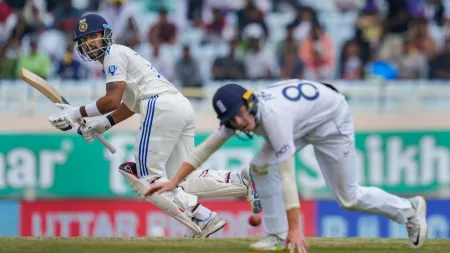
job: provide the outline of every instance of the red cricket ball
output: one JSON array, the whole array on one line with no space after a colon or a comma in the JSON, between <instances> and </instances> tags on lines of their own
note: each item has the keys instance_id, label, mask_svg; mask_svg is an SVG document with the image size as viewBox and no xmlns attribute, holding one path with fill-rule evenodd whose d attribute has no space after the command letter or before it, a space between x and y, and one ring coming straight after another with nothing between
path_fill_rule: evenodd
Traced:
<instances>
[{"instance_id":1,"label":"red cricket ball","mask_svg":"<svg viewBox=\"0 0 450 253\"><path fill-rule=\"evenodd\" d=\"M260 225L262 221L261 217L258 215L254 214L249 217L248 221L250 225L255 227Z\"/></svg>"}]
</instances>

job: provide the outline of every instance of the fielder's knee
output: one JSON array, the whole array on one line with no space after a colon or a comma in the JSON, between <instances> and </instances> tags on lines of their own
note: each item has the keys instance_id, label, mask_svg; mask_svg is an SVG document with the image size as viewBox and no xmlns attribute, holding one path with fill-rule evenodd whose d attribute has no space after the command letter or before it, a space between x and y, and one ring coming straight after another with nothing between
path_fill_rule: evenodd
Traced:
<instances>
[{"instance_id":1,"label":"fielder's knee","mask_svg":"<svg viewBox=\"0 0 450 253\"><path fill-rule=\"evenodd\" d=\"M352 191L339 195L336 196L336 199L339 205L343 208L347 210L352 211L358 210L359 204L359 197L356 191Z\"/></svg>"},{"instance_id":2,"label":"fielder's knee","mask_svg":"<svg viewBox=\"0 0 450 253\"><path fill-rule=\"evenodd\" d=\"M278 195L282 194L281 184L281 180L276 170L269 170L267 174L263 175L257 174L253 174L253 178L255 182L256 189L260 198L266 198L270 197L274 195Z\"/></svg>"}]
</instances>

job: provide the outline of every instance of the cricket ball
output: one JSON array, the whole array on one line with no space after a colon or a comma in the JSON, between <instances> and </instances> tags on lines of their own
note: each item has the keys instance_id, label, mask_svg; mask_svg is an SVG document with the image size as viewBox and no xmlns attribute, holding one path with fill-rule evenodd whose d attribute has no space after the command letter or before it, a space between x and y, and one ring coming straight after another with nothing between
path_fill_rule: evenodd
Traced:
<instances>
[{"instance_id":1,"label":"cricket ball","mask_svg":"<svg viewBox=\"0 0 450 253\"><path fill-rule=\"evenodd\" d=\"M254 214L250 216L248 221L250 225L255 227L260 225L262 221L261 217L258 215Z\"/></svg>"}]
</instances>

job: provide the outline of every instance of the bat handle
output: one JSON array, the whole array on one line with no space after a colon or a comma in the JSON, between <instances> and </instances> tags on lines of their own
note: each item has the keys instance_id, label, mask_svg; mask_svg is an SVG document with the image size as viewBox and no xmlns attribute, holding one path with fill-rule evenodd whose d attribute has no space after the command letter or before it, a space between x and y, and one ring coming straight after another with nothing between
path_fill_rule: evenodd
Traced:
<instances>
[{"instance_id":1,"label":"bat handle","mask_svg":"<svg viewBox=\"0 0 450 253\"><path fill-rule=\"evenodd\" d=\"M97 139L113 154L116 153L117 149L110 143L100 134L96 132L94 134Z\"/></svg>"},{"instance_id":2,"label":"bat handle","mask_svg":"<svg viewBox=\"0 0 450 253\"><path fill-rule=\"evenodd\" d=\"M94 132L94 134L95 138L99 140L112 154L116 153L117 149L110 143L100 134L98 132ZM80 126L85 127L86 121L83 119L81 119L77 121Z\"/></svg>"}]
</instances>

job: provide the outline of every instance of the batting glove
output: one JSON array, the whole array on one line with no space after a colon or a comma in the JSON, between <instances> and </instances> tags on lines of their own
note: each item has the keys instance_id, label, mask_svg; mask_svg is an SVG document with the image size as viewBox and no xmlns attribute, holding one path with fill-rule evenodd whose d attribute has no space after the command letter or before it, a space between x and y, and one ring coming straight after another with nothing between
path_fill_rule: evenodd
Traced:
<instances>
[{"instance_id":1,"label":"batting glove","mask_svg":"<svg viewBox=\"0 0 450 253\"><path fill-rule=\"evenodd\" d=\"M106 117L102 119L90 121L86 123L84 129L80 126L77 131L86 141L91 142L95 138L97 134L101 134L110 129L112 126L109 120Z\"/></svg>"},{"instance_id":2,"label":"batting glove","mask_svg":"<svg viewBox=\"0 0 450 253\"><path fill-rule=\"evenodd\" d=\"M76 107L66 104L55 103L56 106L62 110L61 112L51 115L48 119L51 124L56 128L61 130L64 131L70 130L74 126L75 122L81 118L81 114L79 110L79 107Z\"/></svg>"}]
</instances>

